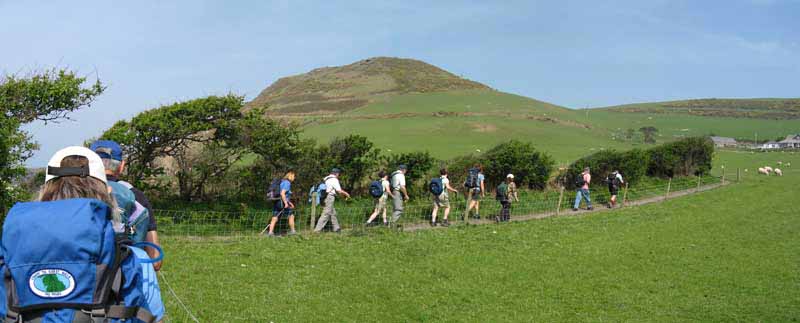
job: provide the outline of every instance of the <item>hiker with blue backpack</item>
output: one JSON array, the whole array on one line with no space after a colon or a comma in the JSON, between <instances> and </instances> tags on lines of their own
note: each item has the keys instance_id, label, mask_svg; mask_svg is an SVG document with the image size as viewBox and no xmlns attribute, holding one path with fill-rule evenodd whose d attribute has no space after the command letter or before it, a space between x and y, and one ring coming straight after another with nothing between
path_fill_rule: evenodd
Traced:
<instances>
[{"instance_id":1,"label":"hiker with blue backpack","mask_svg":"<svg viewBox=\"0 0 800 323\"><path fill-rule=\"evenodd\" d=\"M405 175L407 171L406 165L399 165L397 170L392 173L391 180L393 203L393 208L392 223L396 223L402 215L404 211L404 201L409 201L409 196L407 192Z\"/></svg>"},{"instance_id":2,"label":"hiker with blue backpack","mask_svg":"<svg viewBox=\"0 0 800 323\"><path fill-rule=\"evenodd\" d=\"M448 171L444 168L440 170L440 177L432 179L429 185L429 189L433 197L433 208L431 218L431 226L437 226L438 224L436 221L438 211L440 207L444 208L442 221L441 225L446 227L449 226L448 218L451 208L449 198L449 192L458 193L458 191L451 186L448 177Z\"/></svg>"},{"instance_id":3,"label":"hiker with blue backpack","mask_svg":"<svg viewBox=\"0 0 800 323\"><path fill-rule=\"evenodd\" d=\"M289 235L296 235L294 209L294 205L291 201L291 184L295 181L296 175L294 171L291 170L286 173L284 177L271 183L268 194L268 198L273 201L273 214L270 223L269 222L267 237L275 237L274 230L281 216L288 217L288 222L290 229Z\"/></svg>"},{"instance_id":4,"label":"hiker with blue backpack","mask_svg":"<svg viewBox=\"0 0 800 323\"><path fill-rule=\"evenodd\" d=\"M337 196L342 195L346 198L350 198L350 194L342 189L338 178L341 173L341 170L337 168L333 168L330 174L324 178L324 181L326 188L321 198L324 202L324 207L321 216L318 221L314 230L315 234L321 232L329 220L332 223L334 232L340 232L341 228L334 205Z\"/></svg>"},{"instance_id":5,"label":"hiker with blue backpack","mask_svg":"<svg viewBox=\"0 0 800 323\"><path fill-rule=\"evenodd\" d=\"M103 163L108 184L112 189L112 194L120 207L125 211L122 215L123 222L127 227L131 239L135 242L145 241L160 246L157 231L157 222L150 202L143 192L129 183L119 179L124 172L126 165L121 147L118 143L108 140L97 140L90 145L90 149L100 157ZM159 257L155 248L146 247L149 257L154 258ZM153 264L153 268L156 272L161 269L162 261Z\"/></svg>"},{"instance_id":6,"label":"hiker with blue backpack","mask_svg":"<svg viewBox=\"0 0 800 323\"><path fill-rule=\"evenodd\" d=\"M102 322L151 323L163 320L164 308L159 294L150 293L151 286L144 285L143 264L152 265L153 260L147 259L147 253L131 243L121 218L122 210L118 208L105 175L105 168L99 155L84 147L74 146L59 150L49 161L45 179L37 202L18 203L7 213L0 245L0 272L4 273L3 282L0 286L0 316L7 322Z\"/></svg>"},{"instance_id":7,"label":"hiker with blue backpack","mask_svg":"<svg viewBox=\"0 0 800 323\"><path fill-rule=\"evenodd\" d=\"M467 178L465 182L465 186L468 191L468 199L469 203L464 216L469 216L471 212L474 208L475 212L472 217L475 219L480 219L480 204L481 198L485 196L485 183L484 185L485 177L481 164L477 164L468 170Z\"/></svg>"},{"instance_id":8,"label":"hiker with blue backpack","mask_svg":"<svg viewBox=\"0 0 800 323\"><path fill-rule=\"evenodd\" d=\"M386 172L382 170L378 173L379 180L373 181L370 186L369 190L370 194L375 200L375 207L373 212L367 220L366 225L369 226L375 225L371 222L376 218L379 213L382 213L382 218L384 226L388 225L387 218L387 203L388 197L391 193L390 183Z\"/></svg>"}]
</instances>

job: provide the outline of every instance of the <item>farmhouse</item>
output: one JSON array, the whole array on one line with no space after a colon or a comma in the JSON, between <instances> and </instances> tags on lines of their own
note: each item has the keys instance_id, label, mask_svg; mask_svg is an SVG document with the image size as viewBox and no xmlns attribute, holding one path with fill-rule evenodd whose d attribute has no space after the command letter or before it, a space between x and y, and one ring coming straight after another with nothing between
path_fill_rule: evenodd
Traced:
<instances>
[{"instance_id":1,"label":"farmhouse","mask_svg":"<svg viewBox=\"0 0 800 323\"><path fill-rule=\"evenodd\" d=\"M785 139L778 142L780 148L790 149L792 148L796 149L800 149L800 134L796 134L794 135L790 135L785 138Z\"/></svg>"},{"instance_id":2,"label":"farmhouse","mask_svg":"<svg viewBox=\"0 0 800 323\"><path fill-rule=\"evenodd\" d=\"M770 141L763 144L759 145L756 146L756 148L764 150L769 149L777 149L781 148L779 143L774 141Z\"/></svg>"},{"instance_id":3,"label":"farmhouse","mask_svg":"<svg viewBox=\"0 0 800 323\"><path fill-rule=\"evenodd\" d=\"M711 136L711 138L714 143L715 147L736 147L738 144L734 138L724 137L715 136Z\"/></svg>"}]
</instances>

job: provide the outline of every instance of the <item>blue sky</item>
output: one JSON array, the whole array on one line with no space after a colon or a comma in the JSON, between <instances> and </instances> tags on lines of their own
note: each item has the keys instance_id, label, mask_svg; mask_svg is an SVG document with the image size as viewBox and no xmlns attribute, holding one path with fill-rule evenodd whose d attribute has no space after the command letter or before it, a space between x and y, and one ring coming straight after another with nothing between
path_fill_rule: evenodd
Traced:
<instances>
[{"instance_id":1,"label":"blue sky","mask_svg":"<svg viewBox=\"0 0 800 323\"><path fill-rule=\"evenodd\" d=\"M51 67L68 67L91 77L98 76L110 87L91 108L72 114L73 120L55 124L34 124L27 128L43 147L28 165L39 166L58 149L97 136L117 120L131 117L140 111L181 100L232 91L252 98L280 76L302 73L317 67L340 65L375 56L394 56L420 59L495 88L574 108L603 106L635 102L708 97L800 97L797 86L800 73L800 0L652 1L268 1L0 1L0 72L22 74Z\"/></svg>"}]
</instances>

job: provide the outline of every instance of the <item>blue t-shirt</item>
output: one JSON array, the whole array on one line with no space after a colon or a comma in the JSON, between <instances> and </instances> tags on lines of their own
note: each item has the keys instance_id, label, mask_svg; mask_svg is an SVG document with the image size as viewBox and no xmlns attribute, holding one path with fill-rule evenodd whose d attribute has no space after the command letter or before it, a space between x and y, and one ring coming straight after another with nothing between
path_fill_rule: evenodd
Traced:
<instances>
[{"instance_id":1,"label":"blue t-shirt","mask_svg":"<svg viewBox=\"0 0 800 323\"><path fill-rule=\"evenodd\" d=\"M485 175L483 173L479 173L477 177L478 177L478 187L477 185L476 190L480 191L481 185L484 181L485 179Z\"/></svg>"},{"instance_id":2,"label":"blue t-shirt","mask_svg":"<svg viewBox=\"0 0 800 323\"><path fill-rule=\"evenodd\" d=\"M283 179L280 184L280 191L286 191L286 196L287 200L291 198L291 183L289 180L285 179Z\"/></svg>"}]
</instances>

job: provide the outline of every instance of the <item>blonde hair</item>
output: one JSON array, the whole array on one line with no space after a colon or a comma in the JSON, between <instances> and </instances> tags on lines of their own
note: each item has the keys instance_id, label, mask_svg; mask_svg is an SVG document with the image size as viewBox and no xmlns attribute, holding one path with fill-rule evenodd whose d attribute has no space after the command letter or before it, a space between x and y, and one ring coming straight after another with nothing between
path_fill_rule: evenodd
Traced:
<instances>
[{"instance_id":1,"label":"blonde hair","mask_svg":"<svg viewBox=\"0 0 800 323\"><path fill-rule=\"evenodd\" d=\"M108 191L107 185L100 180L93 177L67 176L54 178L43 185L38 198L39 201L53 201L77 198L87 198L96 199L102 201L108 205L111 211L112 217L115 222L120 222L120 212L114 198ZM74 155L65 157L61 162L59 167L88 167L88 158L81 156Z\"/></svg>"}]
</instances>

